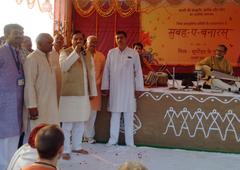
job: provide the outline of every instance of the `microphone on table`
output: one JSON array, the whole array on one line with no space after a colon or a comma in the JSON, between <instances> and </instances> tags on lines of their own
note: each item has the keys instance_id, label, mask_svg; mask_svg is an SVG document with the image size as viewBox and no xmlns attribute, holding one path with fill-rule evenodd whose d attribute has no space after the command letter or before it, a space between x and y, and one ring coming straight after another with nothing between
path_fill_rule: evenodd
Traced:
<instances>
[{"instance_id":1,"label":"microphone on table","mask_svg":"<svg viewBox=\"0 0 240 170\"><path fill-rule=\"evenodd\" d=\"M173 71L171 75L171 73L167 68L165 69L168 73L168 75L169 73L172 78L172 82L173 81L172 87L168 88L172 90L179 89L175 87L175 83L179 86L178 82L176 81L175 80L175 67L173 67Z\"/></svg>"}]
</instances>

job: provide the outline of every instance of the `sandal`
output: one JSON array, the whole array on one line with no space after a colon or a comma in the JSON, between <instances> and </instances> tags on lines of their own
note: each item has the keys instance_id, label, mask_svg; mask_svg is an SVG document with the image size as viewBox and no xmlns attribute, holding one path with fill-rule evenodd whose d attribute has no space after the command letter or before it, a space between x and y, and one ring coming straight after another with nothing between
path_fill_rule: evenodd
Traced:
<instances>
[{"instance_id":1,"label":"sandal","mask_svg":"<svg viewBox=\"0 0 240 170\"><path fill-rule=\"evenodd\" d=\"M78 153L86 155L88 154L88 151L84 150L85 149L81 149L79 150L72 150L73 153Z\"/></svg>"},{"instance_id":2,"label":"sandal","mask_svg":"<svg viewBox=\"0 0 240 170\"><path fill-rule=\"evenodd\" d=\"M70 160L71 158L70 154L68 153L63 153L62 155L62 159L65 160Z\"/></svg>"}]
</instances>

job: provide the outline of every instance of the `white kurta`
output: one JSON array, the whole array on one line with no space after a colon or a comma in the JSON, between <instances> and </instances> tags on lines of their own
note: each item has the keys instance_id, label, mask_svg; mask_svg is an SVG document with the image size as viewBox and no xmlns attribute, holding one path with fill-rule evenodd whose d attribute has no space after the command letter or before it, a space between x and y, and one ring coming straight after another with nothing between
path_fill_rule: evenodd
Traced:
<instances>
[{"instance_id":1,"label":"white kurta","mask_svg":"<svg viewBox=\"0 0 240 170\"><path fill-rule=\"evenodd\" d=\"M37 150L33 148L28 144L25 144L19 148L14 154L8 166L7 170L19 170L24 167L30 165L36 161L38 157Z\"/></svg>"},{"instance_id":2,"label":"white kurta","mask_svg":"<svg viewBox=\"0 0 240 170\"><path fill-rule=\"evenodd\" d=\"M143 80L143 76L139 56L137 52L130 48L126 47L122 52L117 48L111 49L108 53L106 62L103 74L102 85L102 90L110 90L109 102L109 106L108 110L112 112L135 112L136 110L135 91L143 91L144 89Z\"/></svg>"},{"instance_id":3,"label":"white kurta","mask_svg":"<svg viewBox=\"0 0 240 170\"><path fill-rule=\"evenodd\" d=\"M55 72L54 70L48 61L46 55L38 49L30 54L27 58L24 65L25 79L26 81L24 95L25 103L27 108L33 108L37 107L38 109L39 115L37 120L31 120L31 128L33 128L40 123L59 124L59 113L57 101L57 92Z\"/></svg>"},{"instance_id":4,"label":"white kurta","mask_svg":"<svg viewBox=\"0 0 240 170\"><path fill-rule=\"evenodd\" d=\"M84 83L84 87L85 95L83 96L61 96L60 99L60 120L63 122L72 122L87 121L89 118L91 111L90 101L89 98L88 89L87 76L85 60L82 55L79 55L74 51L68 56L64 53L60 55L60 64L62 72L67 72L76 61L80 58L81 62L83 63ZM93 67L89 74L91 74L95 77L94 67ZM93 96L97 95L96 85L95 86ZM94 66L94 62L92 58L91 61L93 66ZM94 81L95 85L97 83Z\"/></svg>"},{"instance_id":5,"label":"white kurta","mask_svg":"<svg viewBox=\"0 0 240 170\"><path fill-rule=\"evenodd\" d=\"M8 166L7 170L20 170L22 168L30 165L38 160L38 155L37 150L33 148L27 143L22 146L16 151L11 159L11 160ZM57 168L60 169L59 166L57 165ZM59 163L61 161L60 159Z\"/></svg>"}]
</instances>

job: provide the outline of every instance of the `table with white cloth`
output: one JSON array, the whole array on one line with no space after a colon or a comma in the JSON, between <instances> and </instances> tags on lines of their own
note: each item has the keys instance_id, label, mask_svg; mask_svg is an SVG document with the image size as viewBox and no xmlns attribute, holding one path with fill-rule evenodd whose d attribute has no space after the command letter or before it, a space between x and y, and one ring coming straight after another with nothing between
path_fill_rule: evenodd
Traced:
<instances>
[{"instance_id":1,"label":"table with white cloth","mask_svg":"<svg viewBox=\"0 0 240 170\"><path fill-rule=\"evenodd\" d=\"M182 88L174 90L169 90L169 88L152 88L147 90L137 99L137 112L134 117L135 145L141 145L161 147L178 148L213 151L230 152L240 153L240 95L228 92L222 92L218 90L213 90L195 91L191 89L185 90ZM103 106L102 111L98 113L96 123L96 138L98 141L105 142L108 140L109 136L110 118L111 114L107 110L107 97L103 97ZM120 135L120 142L122 144L124 136L122 132ZM121 131L124 132L123 120L121 119Z\"/></svg>"}]
</instances>

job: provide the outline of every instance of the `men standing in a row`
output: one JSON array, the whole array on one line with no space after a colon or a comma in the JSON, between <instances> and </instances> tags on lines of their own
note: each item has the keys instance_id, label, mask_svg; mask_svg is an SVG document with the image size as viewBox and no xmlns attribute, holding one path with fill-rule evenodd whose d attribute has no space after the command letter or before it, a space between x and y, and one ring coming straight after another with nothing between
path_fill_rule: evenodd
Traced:
<instances>
[{"instance_id":1,"label":"men standing in a row","mask_svg":"<svg viewBox=\"0 0 240 170\"><path fill-rule=\"evenodd\" d=\"M63 159L69 160L71 151L76 153L89 154L86 150L82 149L82 139L84 131L84 125L86 121L88 121L91 112L90 101L90 96L96 96L97 94L96 86L93 60L91 54L84 51L85 38L84 34L80 32L75 32L72 36L72 46L62 51L60 55L60 64L62 72L62 88L60 100L60 116L62 124L63 131L65 136L64 149ZM72 148L71 146L70 137L72 140Z\"/></svg>"},{"instance_id":2,"label":"men standing in a row","mask_svg":"<svg viewBox=\"0 0 240 170\"><path fill-rule=\"evenodd\" d=\"M94 126L96 118L97 112L101 110L101 90L102 76L105 63L105 56L100 52L96 50L97 42L97 37L92 35L93 36L88 36L86 44L87 50L87 51L91 53L94 61L95 73L96 82L97 88L97 96L93 97L91 100L91 113L89 119L86 123L84 137L86 142L87 141L89 143L95 143L96 141L94 140L95 132L95 126Z\"/></svg>"},{"instance_id":3,"label":"men standing in a row","mask_svg":"<svg viewBox=\"0 0 240 170\"><path fill-rule=\"evenodd\" d=\"M108 53L103 75L102 86L103 93L109 94L109 106L108 110L112 112L110 126L110 138L107 145L114 145L118 143L119 134L120 126L120 121L121 113L122 111L124 116L125 132L125 141L126 145L130 146L134 146L133 127L134 116L134 112L136 112L136 101L135 97L138 97L141 92L144 88L142 71L139 56L137 52L131 48L127 47L127 34L122 31L118 31L115 36L118 47L110 50Z\"/></svg>"},{"instance_id":4,"label":"men standing in a row","mask_svg":"<svg viewBox=\"0 0 240 170\"><path fill-rule=\"evenodd\" d=\"M39 124L42 123L59 124L59 113L57 101L57 91L56 82L55 71L51 64L49 60L49 53L52 49L53 38L48 33L42 33L38 35L36 40L37 48L34 52L27 56L27 58L24 64L24 69L26 81L25 90L24 89L25 97L25 104L28 110L30 119L30 129L32 129Z\"/></svg>"},{"instance_id":5,"label":"men standing in a row","mask_svg":"<svg viewBox=\"0 0 240 170\"><path fill-rule=\"evenodd\" d=\"M22 126L23 97L24 81L24 77L23 68L19 54L19 48L21 44L23 37L23 27L17 24L9 24L4 27L4 35L6 39L6 44L0 48L0 118L0 169L5 169L9 162L12 156L17 149L20 134Z\"/></svg>"}]
</instances>

